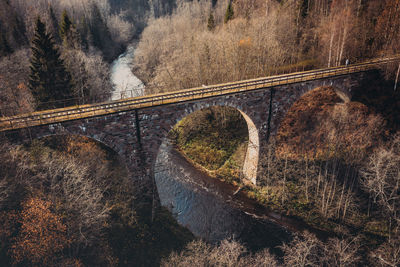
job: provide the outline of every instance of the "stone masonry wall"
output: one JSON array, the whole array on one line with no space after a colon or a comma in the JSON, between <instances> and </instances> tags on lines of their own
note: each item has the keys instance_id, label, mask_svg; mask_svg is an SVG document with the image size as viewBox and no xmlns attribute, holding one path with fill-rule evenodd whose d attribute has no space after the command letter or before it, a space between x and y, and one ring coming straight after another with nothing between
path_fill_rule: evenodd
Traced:
<instances>
[{"instance_id":1,"label":"stone masonry wall","mask_svg":"<svg viewBox=\"0 0 400 267\"><path fill-rule=\"evenodd\" d=\"M280 122L294 102L307 92L322 85L332 85L350 96L354 88L359 86L359 82L367 73L358 73L350 75L342 76L325 80L320 80L252 91L246 91L228 95L211 97L198 100L122 112L96 117L81 119L59 123L39 126L2 133L13 143L21 143L51 135L68 134L85 136L96 140L108 146L118 153L125 162L133 178L140 177L147 179L153 179L154 167L159 148L164 139L176 123L191 113L212 106L227 106L235 108L248 116L257 128L258 132L260 151L268 144L268 137L276 133Z\"/></svg>"}]
</instances>

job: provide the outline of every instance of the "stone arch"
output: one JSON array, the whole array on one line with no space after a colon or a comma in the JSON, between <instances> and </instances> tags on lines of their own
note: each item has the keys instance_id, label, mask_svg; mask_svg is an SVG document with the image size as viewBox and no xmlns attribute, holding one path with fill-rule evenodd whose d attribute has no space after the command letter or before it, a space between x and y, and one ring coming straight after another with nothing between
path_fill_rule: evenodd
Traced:
<instances>
[{"instance_id":1,"label":"stone arch","mask_svg":"<svg viewBox=\"0 0 400 267\"><path fill-rule=\"evenodd\" d=\"M334 90L336 95L344 102L350 102L352 98L352 93L351 86L343 83L339 80L333 80L329 81L316 81L312 83L296 84L290 87L286 87L284 90L280 89L274 95L271 128L271 136L276 136L281 126L281 124L286 117L290 109L300 100L305 96L310 93L322 87L330 87ZM282 97L281 94L286 94L291 91L290 96Z\"/></svg>"},{"instance_id":2,"label":"stone arch","mask_svg":"<svg viewBox=\"0 0 400 267\"><path fill-rule=\"evenodd\" d=\"M101 145L110 149L116 153L117 155L118 153L113 147L102 140L89 135L85 135L80 133L76 133L64 132L62 133L50 133L40 136L38 136L34 139L38 140L47 139L45 138L50 138L58 136L76 136L79 138L86 138L94 141L97 143L101 144Z\"/></svg>"},{"instance_id":3,"label":"stone arch","mask_svg":"<svg viewBox=\"0 0 400 267\"><path fill-rule=\"evenodd\" d=\"M65 124L63 123L52 124L35 127L33 132L29 129L20 129L18 132L12 133L12 131L8 137L10 141L17 143L26 143L31 141L35 139L40 139L52 136L70 135L79 136L93 140L111 149L115 152L121 157L124 157L123 153L121 153L121 145L124 145L116 139L107 131L105 131L103 127L96 127L99 125L92 125L94 120L87 119L85 120L67 121ZM106 125L109 122L105 122Z\"/></svg>"},{"instance_id":4,"label":"stone arch","mask_svg":"<svg viewBox=\"0 0 400 267\"><path fill-rule=\"evenodd\" d=\"M328 114L329 108L337 104L349 102L350 100L341 89L333 85L326 85L324 86L318 86L298 95L285 109L276 125L276 130L275 134L276 140L276 148L278 152L288 151L292 156L300 152L308 153L310 147L315 145L310 145L317 141L322 128L320 128L320 116L325 116Z\"/></svg>"},{"instance_id":5,"label":"stone arch","mask_svg":"<svg viewBox=\"0 0 400 267\"><path fill-rule=\"evenodd\" d=\"M162 146L165 142L168 134L173 128L176 124L186 117L198 111L206 109L215 106L232 108L238 111L246 122L248 131L248 137L249 137L247 149L245 159L243 166L243 174L245 179L256 185L260 148L260 142L259 131L256 125L250 116L246 114L243 110L235 105L229 104L214 104L204 103L206 104L199 105L195 104L175 116L165 133L161 139L154 160L152 168L154 178L154 172L160 150Z\"/></svg>"},{"instance_id":6,"label":"stone arch","mask_svg":"<svg viewBox=\"0 0 400 267\"><path fill-rule=\"evenodd\" d=\"M127 165L126 158L125 160L124 155L121 155L115 146L109 144L103 140L98 138L95 136L86 135L81 133L65 132L56 132L52 133L48 133L43 135L37 136L29 141L30 142L33 140L41 140L47 138L51 138L59 136L75 136L79 138L85 138L95 142L95 143L100 145L103 149L107 149L111 151L117 156L119 164L121 164L126 171L129 176L131 172L130 171Z\"/></svg>"}]
</instances>

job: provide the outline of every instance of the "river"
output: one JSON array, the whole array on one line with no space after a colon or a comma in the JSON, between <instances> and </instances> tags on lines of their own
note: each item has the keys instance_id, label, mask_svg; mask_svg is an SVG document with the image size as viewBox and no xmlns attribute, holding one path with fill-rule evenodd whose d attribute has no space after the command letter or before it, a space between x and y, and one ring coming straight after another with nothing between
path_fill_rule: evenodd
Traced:
<instances>
[{"instance_id":1,"label":"river","mask_svg":"<svg viewBox=\"0 0 400 267\"><path fill-rule=\"evenodd\" d=\"M254 201L249 200L243 193L233 195L237 188L216 179L210 177L205 173L197 169L182 156L169 142L165 141L162 145L156 161L155 178L161 205L167 207L180 224L186 227L195 235L211 242L216 242L228 238L232 238L242 241L250 250L256 250L267 247L273 248L291 239L291 224L286 221L282 223L279 215L264 209Z\"/></svg>"},{"instance_id":2,"label":"river","mask_svg":"<svg viewBox=\"0 0 400 267\"><path fill-rule=\"evenodd\" d=\"M232 238L242 241L251 251L266 247L273 248L291 239L291 232L295 231L310 230L305 224L282 216L268 210L249 198L242 191L235 195L236 187L210 177L205 173L197 169L189 162L167 140L162 143L156 162L155 171L155 180L161 205L169 209L180 224L186 227L195 235L211 242L216 242L228 238ZM115 89L112 96L112 100L143 95L145 88L143 84L131 71L130 66L134 57L134 45L130 45L126 52L113 62L111 69L111 77Z\"/></svg>"},{"instance_id":3,"label":"river","mask_svg":"<svg viewBox=\"0 0 400 267\"><path fill-rule=\"evenodd\" d=\"M111 100L117 100L130 97L142 96L144 93L145 85L131 72L131 65L134 58L135 44L130 44L124 53L122 54L112 63L110 71L111 73L111 79L114 89L112 93Z\"/></svg>"}]
</instances>

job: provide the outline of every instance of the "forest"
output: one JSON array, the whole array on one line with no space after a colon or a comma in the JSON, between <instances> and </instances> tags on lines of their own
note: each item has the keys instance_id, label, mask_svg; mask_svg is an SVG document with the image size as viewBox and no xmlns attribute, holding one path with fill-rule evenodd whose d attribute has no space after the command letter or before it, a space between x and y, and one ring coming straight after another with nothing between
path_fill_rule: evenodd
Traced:
<instances>
[{"instance_id":1,"label":"forest","mask_svg":"<svg viewBox=\"0 0 400 267\"><path fill-rule=\"evenodd\" d=\"M119 56L132 41L137 40L149 17L169 13L174 4L167 1L160 1L150 2L141 0L121 1L110 1L106 0L96 1L65 1L61 0L53 1L44 0L34 1L18 1L0 0L0 91L1 115L8 116L40 109L63 107L73 104L79 104L105 101L109 98L112 90L112 85L110 81L110 62ZM35 86L34 76L45 75L42 79L42 87ZM36 72L30 72L30 67L41 61L46 62L36 67ZM54 69L54 73L42 74L41 69ZM60 89L54 84L60 82ZM43 25L38 28L38 20ZM45 81L46 77L54 82ZM54 76L63 76L55 80Z\"/></svg>"},{"instance_id":2,"label":"forest","mask_svg":"<svg viewBox=\"0 0 400 267\"><path fill-rule=\"evenodd\" d=\"M291 1L238 0L234 1L197 1L181 3L171 15L149 21L141 36L138 46L133 68L135 72L146 84L147 88L157 92L246 79L321 67L329 67L345 64L347 58L350 63L360 62L373 58L396 54L399 44L399 22L397 16L399 9L399 1L384 1L364 0L352 1L330 0L317 0ZM390 75L393 80L398 66L393 66Z\"/></svg>"},{"instance_id":3,"label":"forest","mask_svg":"<svg viewBox=\"0 0 400 267\"><path fill-rule=\"evenodd\" d=\"M310 226L308 231L293 231L290 241L282 241L281 246L252 249L240 241L230 237L214 244L198 238L178 222L167 208L155 205L145 186L127 175L127 168L114 151L91 139L68 135L43 138L24 145L13 145L0 136L0 265L5 266L343 266L400 266L400 95L398 87L400 67L398 63L389 65L373 73L351 99L341 99L330 85L316 88L302 96L287 112L277 132L269 141L268 149L260 151L259 180L254 187L243 183L241 171L248 143L247 125L240 113L232 108L213 107L191 114L178 123L168 135L175 149L211 177L240 188L245 195L267 209ZM131 43L136 45L131 71L142 80L148 94L312 69L350 64L398 54L400 46L400 0L83 0L77 1L55 0L0 0L0 117L78 104L108 101L113 89L110 79L110 65Z\"/></svg>"}]
</instances>

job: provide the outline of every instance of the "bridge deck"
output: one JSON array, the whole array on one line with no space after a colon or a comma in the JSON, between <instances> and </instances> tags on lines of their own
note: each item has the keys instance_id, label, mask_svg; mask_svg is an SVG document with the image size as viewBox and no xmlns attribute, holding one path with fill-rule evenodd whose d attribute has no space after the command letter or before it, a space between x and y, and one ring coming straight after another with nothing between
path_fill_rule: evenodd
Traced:
<instances>
[{"instance_id":1,"label":"bridge deck","mask_svg":"<svg viewBox=\"0 0 400 267\"><path fill-rule=\"evenodd\" d=\"M229 94L266 88L270 88L276 86L309 81L360 72L375 69L379 66L400 60L400 56L374 60L358 64L313 70L253 79L210 86L187 89L173 92L149 95L96 104L74 106L58 109L40 111L36 112L9 117L4 117L0 118L0 132L10 130L23 128L40 125L49 124L72 120L104 115L136 109L176 103L193 100Z\"/></svg>"}]
</instances>

